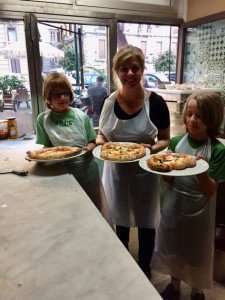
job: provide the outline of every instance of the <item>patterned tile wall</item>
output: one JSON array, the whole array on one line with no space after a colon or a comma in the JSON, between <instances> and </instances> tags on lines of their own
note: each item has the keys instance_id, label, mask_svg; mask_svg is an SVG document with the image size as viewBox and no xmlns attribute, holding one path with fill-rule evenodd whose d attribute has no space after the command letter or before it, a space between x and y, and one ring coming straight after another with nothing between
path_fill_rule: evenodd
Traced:
<instances>
[{"instance_id":1,"label":"patterned tile wall","mask_svg":"<svg viewBox=\"0 0 225 300\"><path fill-rule=\"evenodd\" d=\"M188 28L188 29L185 47L184 72L184 82L189 83L193 83L202 86L216 88L222 88L225 93L225 20L221 20L219 21L213 22L205 24L192 28Z\"/></svg>"}]
</instances>

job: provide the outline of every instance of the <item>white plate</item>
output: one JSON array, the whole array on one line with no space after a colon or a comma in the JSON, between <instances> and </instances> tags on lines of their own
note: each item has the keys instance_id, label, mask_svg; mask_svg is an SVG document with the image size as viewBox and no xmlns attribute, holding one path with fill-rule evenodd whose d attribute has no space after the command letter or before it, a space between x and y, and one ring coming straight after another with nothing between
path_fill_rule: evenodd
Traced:
<instances>
[{"instance_id":1,"label":"white plate","mask_svg":"<svg viewBox=\"0 0 225 300\"><path fill-rule=\"evenodd\" d=\"M39 159L33 159L28 156L25 157L26 160L31 161L46 163L61 162L62 162L76 158L86 153L87 151L85 150L83 150L77 154L76 155L64 158L56 159L47 160Z\"/></svg>"},{"instance_id":2,"label":"white plate","mask_svg":"<svg viewBox=\"0 0 225 300\"><path fill-rule=\"evenodd\" d=\"M197 162L196 166L191 168L187 168L183 170L174 170L167 172L162 172L153 170L148 167L147 163L147 159L141 159L139 162L140 167L149 172L160 175L169 176L190 176L200 174L208 170L209 166L207 162L206 161L202 159L198 159Z\"/></svg>"},{"instance_id":3,"label":"white plate","mask_svg":"<svg viewBox=\"0 0 225 300\"><path fill-rule=\"evenodd\" d=\"M150 154L150 150L147 148L145 148L146 152L145 156L142 157L134 160L119 161L115 160L110 160L102 158L100 154L101 154L101 146L103 145L99 145L95 147L92 153L93 153L93 156L100 160L116 163L130 163L138 161L141 159L145 158L145 159L149 158ZM132 144L134 143L128 142L123 142L123 144ZM120 142L116 143L119 144L120 144Z\"/></svg>"}]
</instances>

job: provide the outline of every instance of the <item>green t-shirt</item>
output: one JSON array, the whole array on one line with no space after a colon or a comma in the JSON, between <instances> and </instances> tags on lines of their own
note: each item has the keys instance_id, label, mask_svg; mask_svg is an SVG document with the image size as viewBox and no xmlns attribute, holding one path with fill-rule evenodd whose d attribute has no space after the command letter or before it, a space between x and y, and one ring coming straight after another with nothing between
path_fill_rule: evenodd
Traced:
<instances>
[{"instance_id":1,"label":"green t-shirt","mask_svg":"<svg viewBox=\"0 0 225 300\"><path fill-rule=\"evenodd\" d=\"M210 177L211 177L217 181L225 181L225 147L221 142L216 139L212 139L211 147L212 151L211 156L209 163L209 168L208 172ZM175 137L174 137L170 140L169 149L173 151L175 151L176 146L183 136L184 135L180 135ZM201 142L194 140L189 136L188 135L188 140L189 144L192 148L196 149L202 145L202 142Z\"/></svg>"},{"instance_id":2,"label":"green t-shirt","mask_svg":"<svg viewBox=\"0 0 225 300\"><path fill-rule=\"evenodd\" d=\"M45 111L38 115L37 122L37 136L36 143L41 144L47 147L49 147L53 146L44 126L44 119L47 114L50 114L50 116L53 126L52 124L53 128L54 126L63 131L64 128L73 127L77 125L78 124L82 125L85 129L85 139L89 142L94 141L96 137L96 134L94 130L90 120L88 116L80 110L76 108L70 108L67 112L59 113L51 111Z\"/></svg>"}]
</instances>

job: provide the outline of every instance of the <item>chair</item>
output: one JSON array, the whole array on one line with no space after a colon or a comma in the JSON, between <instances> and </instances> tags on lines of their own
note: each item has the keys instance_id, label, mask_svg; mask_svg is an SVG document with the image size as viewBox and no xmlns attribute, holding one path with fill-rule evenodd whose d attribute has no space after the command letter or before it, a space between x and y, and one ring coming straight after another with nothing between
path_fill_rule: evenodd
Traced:
<instances>
[{"instance_id":1,"label":"chair","mask_svg":"<svg viewBox=\"0 0 225 300\"><path fill-rule=\"evenodd\" d=\"M12 92L6 95L3 95L3 104L2 111L5 110L14 110L15 112L17 111L16 106L15 93L14 91L10 91Z\"/></svg>"},{"instance_id":2,"label":"chair","mask_svg":"<svg viewBox=\"0 0 225 300\"><path fill-rule=\"evenodd\" d=\"M20 106L20 105L22 102L26 102L26 105L29 110L30 106L30 103L29 105L30 98L29 94L26 88L22 87L20 88L18 88L16 92L15 99L17 107L18 110Z\"/></svg>"},{"instance_id":3,"label":"chair","mask_svg":"<svg viewBox=\"0 0 225 300\"><path fill-rule=\"evenodd\" d=\"M3 96L3 92L4 91L0 90L0 112L3 112L4 105Z\"/></svg>"}]
</instances>

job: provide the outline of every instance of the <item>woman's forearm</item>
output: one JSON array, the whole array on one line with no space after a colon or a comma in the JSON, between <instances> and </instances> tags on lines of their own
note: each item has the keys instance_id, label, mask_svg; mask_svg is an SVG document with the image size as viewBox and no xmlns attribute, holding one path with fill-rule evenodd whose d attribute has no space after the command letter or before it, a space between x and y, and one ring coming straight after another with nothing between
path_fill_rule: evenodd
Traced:
<instances>
[{"instance_id":1,"label":"woman's forearm","mask_svg":"<svg viewBox=\"0 0 225 300\"><path fill-rule=\"evenodd\" d=\"M153 154L158 152L164 149L168 146L169 142L169 139L162 139L164 140L159 140L158 142L151 146L151 153Z\"/></svg>"},{"instance_id":2,"label":"woman's forearm","mask_svg":"<svg viewBox=\"0 0 225 300\"><path fill-rule=\"evenodd\" d=\"M105 143L106 141L107 143L107 139L103 134L103 133L99 131L96 138L96 143L97 145L101 145Z\"/></svg>"}]
</instances>

